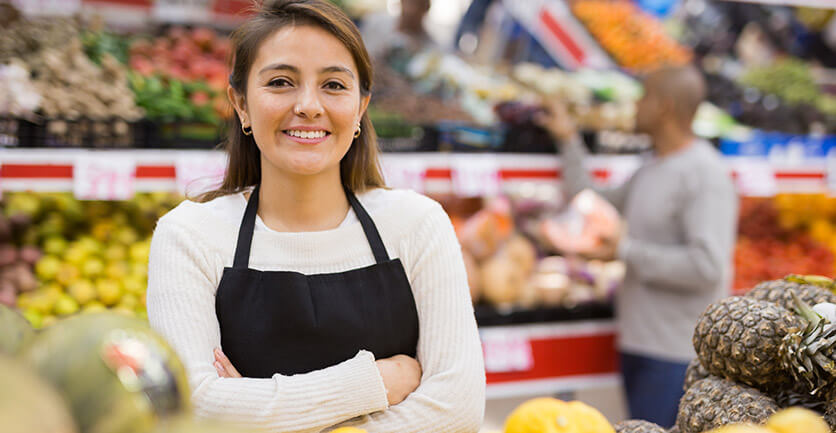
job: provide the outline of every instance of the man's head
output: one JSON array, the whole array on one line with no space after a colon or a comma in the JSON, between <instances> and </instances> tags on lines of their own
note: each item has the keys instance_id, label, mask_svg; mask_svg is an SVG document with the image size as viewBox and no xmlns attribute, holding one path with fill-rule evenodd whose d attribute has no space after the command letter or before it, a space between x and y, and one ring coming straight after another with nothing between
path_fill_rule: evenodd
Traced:
<instances>
[{"instance_id":1,"label":"man's head","mask_svg":"<svg viewBox=\"0 0 836 433\"><path fill-rule=\"evenodd\" d=\"M422 28L423 19L429 11L431 5L429 0L401 0L401 28L412 31L419 32Z\"/></svg>"},{"instance_id":2,"label":"man's head","mask_svg":"<svg viewBox=\"0 0 836 433\"><path fill-rule=\"evenodd\" d=\"M662 130L676 130L685 133L690 131L694 116L699 106L703 102L706 92L706 86L701 73L695 68L691 66L668 67L657 70L647 75L644 80L644 95L637 104L636 131L656 136Z\"/></svg>"}]
</instances>

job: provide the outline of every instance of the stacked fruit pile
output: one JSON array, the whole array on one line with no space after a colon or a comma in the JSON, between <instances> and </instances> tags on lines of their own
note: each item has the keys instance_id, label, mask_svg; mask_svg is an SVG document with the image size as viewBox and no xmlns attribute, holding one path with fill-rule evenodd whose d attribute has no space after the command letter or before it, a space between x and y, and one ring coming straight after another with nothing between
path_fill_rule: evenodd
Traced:
<instances>
[{"instance_id":1,"label":"stacked fruit pile","mask_svg":"<svg viewBox=\"0 0 836 433\"><path fill-rule=\"evenodd\" d=\"M645 72L666 65L685 65L691 58L691 53L668 35L660 22L656 19L640 11L633 2L618 0L580 0L572 3L572 11L620 65L637 72Z\"/></svg>"},{"instance_id":2,"label":"stacked fruit pile","mask_svg":"<svg viewBox=\"0 0 836 433\"><path fill-rule=\"evenodd\" d=\"M781 280L762 282L744 296L729 297L710 305L698 321L693 340L698 357L689 367L684 386L686 391L680 403L677 426L681 433L699 433L734 423L762 424L782 407L803 406L823 414L831 428L836 427L836 372L833 347L836 330L836 298L833 281L823 277L804 277L791 275Z\"/></svg>"},{"instance_id":3,"label":"stacked fruit pile","mask_svg":"<svg viewBox=\"0 0 836 433\"><path fill-rule=\"evenodd\" d=\"M37 281L25 280L29 283L15 291L18 306L35 327L47 326L59 318L83 311L93 312L111 308L124 313L144 315L144 300L150 239L154 222L179 202L180 196L167 193L138 194L133 200L121 202L84 202L76 200L69 194L59 193L52 194L12 193L5 198L5 212L12 216L12 221L21 220L28 222L28 228L16 232L19 237L17 246L24 260L33 263Z\"/></svg>"},{"instance_id":4,"label":"stacked fruit pile","mask_svg":"<svg viewBox=\"0 0 836 433\"><path fill-rule=\"evenodd\" d=\"M465 219L456 215L457 208L446 201L446 209L453 214L452 218L461 245L473 302L483 301L496 307L511 308L515 307L532 308L540 306L555 307L561 306L570 308L586 302L607 302L614 290L622 282L624 271L623 263L617 262L607 263L555 256L540 257L540 253L554 250L541 236L538 223L532 233L524 232L518 226L523 224L512 215L512 205L507 199L496 199L489 202L486 207Z\"/></svg>"},{"instance_id":5,"label":"stacked fruit pile","mask_svg":"<svg viewBox=\"0 0 836 433\"><path fill-rule=\"evenodd\" d=\"M775 279L790 273L829 275L834 272L836 249L836 200L821 194L780 194L773 199L765 198L742 198L739 222L739 235L735 253L735 278L733 286L736 293L741 293L761 281Z\"/></svg>"},{"instance_id":6,"label":"stacked fruit pile","mask_svg":"<svg viewBox=\"0 0 836 433\"><path fill-rule=\"evenodd\" d=\"M130 79L138 104L145 109L150 118L198 120L211 123L218 123L232 114L225 92L230 71L227 63L231 48L231 40L206 28L196 28L190 31L175 26L166 35L152 39L137 39L131 43L129 65L136 74Z\"/></svg>"}]
</instances>

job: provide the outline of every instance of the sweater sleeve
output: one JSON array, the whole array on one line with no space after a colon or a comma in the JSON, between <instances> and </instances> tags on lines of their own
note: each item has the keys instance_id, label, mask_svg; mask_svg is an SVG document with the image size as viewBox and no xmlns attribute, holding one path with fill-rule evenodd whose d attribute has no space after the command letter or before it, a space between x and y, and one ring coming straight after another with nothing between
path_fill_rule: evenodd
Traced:
<instances>
[{"instance_id":1,"label":"sweater sleeve","mask_svg":"<svg viewBox=\"0 0 836 433\"><path fill-rule=\"evenodd\" d=\"M660 287L666 290L685 292L694 292L717 286L726 276L723 270L729 268L736 235L737 207L737 197L731 184L714 178L704 187L696 190L693 196L684 201L684 208L676 215L680 220L684 242L676 245L665 245L626 237L618 247L618 257L634 270L641 281L652 287Z\"/></svg>"},{"instance_id":2,"label":"sweater sleeve","mask_svg":"<svg viewBox=\"0 0 836 433\"><path fill-rule=\"evenodd\" d=\"M485 374L481 345L476 324L460 247L448 215L436 204L434 209L404 241L402 248L402 258L410 279L419 317L419 339L416 357L424 370L420 386L402 402L382 412L372 414L345 424L365 429L370 433L396 432L401 433L474 433L479 431L484 416L485 394Z\"/></svg>"},{"instance_id":3,"label":"sweater sleeve","mask_svg":"<svg viewBox=\"0 0 836 433\"><path fill-rule=\"evenodd\" d=\"M626 202L627 192L629 189L629 180L620 186L609 188L602 188L594 186L592 179L585 166L584 162L588 154L585 149L580 137L577 136L565 143L561 147L561 165L563 176L564 187L567 194L570 199L584 189L591 189L603 197L615 207L618 211L623 213Z\"/></svg>"},{"instance_id":4,"label":"sweater sleeve","mask_svg":"<svg viewBox=\"0 0 836 433\"><path fill-rule=\"evenodd\" d=\"M213 348L220 347L220 332L215 310L215 284L212 277L223 264L202 245L201 236L185 226L162 218L152 238L147 296L147 307L150 323L173 347L185 365L192 390L192 402L198 416L221 419L271 431L292 432L317 432L328 426L365 414L386 409L388 405L385 389L371 352L360 351L355 357L337 365L305 374L289 376L276 375L268 379L238 378L220 378L214 368Z\"/></svg>"}]
</instances>

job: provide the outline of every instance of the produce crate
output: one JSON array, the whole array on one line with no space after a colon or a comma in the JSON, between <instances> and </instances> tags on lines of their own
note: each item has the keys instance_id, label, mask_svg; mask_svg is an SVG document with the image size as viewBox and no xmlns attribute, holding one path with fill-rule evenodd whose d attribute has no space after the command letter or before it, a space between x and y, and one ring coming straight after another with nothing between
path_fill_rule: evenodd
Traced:
<instances>
[{"instance_id":1,"label":"produce crate","mask_svg":"<svg viewBox=\"0 0 836 433\"><path fill-rule=\"evenodd\" d=\"M605 302L590 302L579 304L570 308L562 306L556 307L541 307L530 309L517 309L503 310L488 304L476 304L475 309L475 316L479 327L490 326L519 325L524 324L551 322L609 319L614 317L613 303Z\"/></svg>"},{"instance_id":2,"label":"produce crate","mask_svg":"<svg viewBox=\"0 0 836 433\"><path fill-rule=\"evenodd\" d=\"M200 149L215 149L225 138L223 128L215 124L189 121L172 121L168 122L154 121L147 121L146 126L145 143L143 147L150 148Z\"/></svg>"},{"instance_id":3,"label":"produce crate","mask_svg":"<svg viewBox=\"0 0 836 433\"><path fill-rule=\"evenodd\" d=\"M14 117L0 117L0 148L7 147L27 147L33 139L33 124L22 119Z\"/></svg>"},{"instance_id":4,"label":"produce crate","mask_svg":"<svg viewBox=\"0 0 836 433\"><path fill-rule=\"evenodd\" d=\"M145 140L145 129L142 121L136 122L129 122L122 119L113 119L97 120L85 118L77 119L46 119L36 122L21 120L21 125L19 129L23 131L25 139L20 141L20 147L72 148L134 148L143 147Z\"/></svg>"}]
</instances>

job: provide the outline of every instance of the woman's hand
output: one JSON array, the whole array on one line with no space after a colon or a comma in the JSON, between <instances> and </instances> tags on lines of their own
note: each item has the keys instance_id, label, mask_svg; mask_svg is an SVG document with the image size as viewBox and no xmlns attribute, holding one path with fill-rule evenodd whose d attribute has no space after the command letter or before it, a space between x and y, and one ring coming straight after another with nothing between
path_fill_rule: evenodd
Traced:
<instances>
[{"instance_id":1,"label":"woman's hand","mask_svg":"<svg viewBox=\"0 0 836 433\"><path fill-rule=\"evenodd\" d=\"M378 360L377 359L376 364L384 383L385 388L387 391L387 398L390 406L396 405L403 401L409 394L416 390L420 384L422 373L422 368L416 359L403 355L396 355L392 357Z\"/></svg>"},{"instance_id":2,"label":"woman's hand","mask_svg":"<svg viewBox=\"0 0 836 433\"><path fill-rule=\"evenodd\" d=\"M241 374L235 368L227 357L221 350L219 347L214 350L214 354L215 360L214 365L217 371L219 376L223 378L242 378Z\"/></svg>"}]
</instances>

